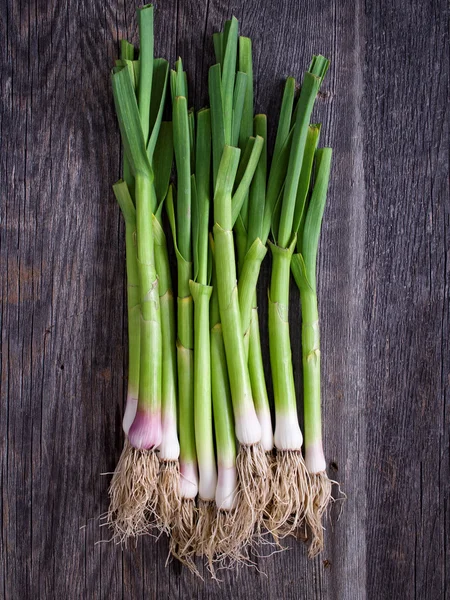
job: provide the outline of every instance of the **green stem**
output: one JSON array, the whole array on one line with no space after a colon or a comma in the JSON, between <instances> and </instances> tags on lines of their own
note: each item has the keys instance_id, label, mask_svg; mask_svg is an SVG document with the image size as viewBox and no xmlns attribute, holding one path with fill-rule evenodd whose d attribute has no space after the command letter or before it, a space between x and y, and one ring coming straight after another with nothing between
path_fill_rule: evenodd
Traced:
<instances>
[{"instance_id":1,"label":"green stem","mask_svg":"<svg viewBox=\"0 0 450 600\"><path fill-rule=\"evenodd\" d=\"M190 281L190 287L194 303L194 407L195 437L199 475L199 495L202 500L214 500L217 478L213 434L211 385L210 350L209 303L213 287Z\"/></svg>"},{"instance_id":2,"label":"green stem","mask_svg":"<svg viewBox=\"0 0 450 600\"><path fill-rule=\"evenodd\" d=\"M302 314L302 361L303 365L305 440L305 448L322 442L321 423L320 375L320 341L319 320L316 294L311 290L303 288L301 292Z\"/></svg>"},{"instance_id":3,"label":"green stem","mask_svg":"<svg viewBox=\"0 0 450 600\"><path fill-rule=\"evenodd\" d=\"M250 325L255 292L262 262L268 249L263 245L259 239L256 239L246 254L242 266L240 273L238 286L239 296L239 305L241 317L242 330L247 355L248 353L248 346L250 334Z\"/></svg>"},{"instance_id":4,"label":"green stem","mask_svg":"<svg viewBox=\"0 0 450 600\"><path fill-rule=\"evenodd\" d=\"M180 458L186 462L196 462L194 420L194 350L193 327L193 299L188 291L192 270L192 264L184 262L180 256L178 262L178 330L177 352L178 372L179 399L180 439Z\"/></svg>"},{"instance_id":5,"label":"green stem","mask_svg":"<svg viewBox=\"0 0 450 600\"><path fill-rule=\"evenodd\" d=\"M211 374L213 409L217 453L218 471L218 478L216 492L216 503L218 508L229 509L234 508L237 484L236 459L236 449L234 420L231 393L228 375L225 350L223 339L222 327L219 314L216 269L214 265L212 273L213 290L210 304L211 342ZM212 242L213 255L214 250Z\"/></svg>"},{"instance_id":6,"label":"green stem","mask_svg":"<svg viewBox=\"0 0 450 600\"><path fill-rule=\"evenodd\" d=\"M136 188L137 250L141 312L139 396L137 414L129 433L130 442L137 448L151 448L157 446L161 443L161 421L160 417L161 403L162 344L161 333L161 323L158 284L155 266L151 207L153 203L152 197L155 193L152 181L138 173L136 177Z\"/></svg>"},{"instance_id":7,"label":"green stem","mask_svg":"<svg viewBox=\"0 0 450 600\"><path fill-rule=\"evenodd\" d=\"M262 434L261 442L265 451L270 451L273 447L273 432L270 408L266 384L262 355L260 335L258 314L255 291L254 295L250 331L248 363L253 399L257 415L261 426Z\"/></svg>"},{"instance_id":8,"label":"green stem","mask_svg":"<svg viewBox=\"0 0 450 600\"><path fill-rule=\"evenodd\" d=\"M302 252L293 256L291 267L295 279L300 291L302 307L302 353L304 392L305 435L305 458L308 469L311 473L318 473L326 470L326 464L322 444L322 438L320 384L320 338L316 288L316 267L317 253L322 220L325 206L331 163L332 150L328 148L316 150L316 174L315 183L306 215L302 239Z\"/></svg>"},{"instance_id":9,"label":"green stem","mask_svg":"<svg viewBox=\"0 0 450 600\"><path fill-rule=\"evenodd\" d=\"M179 251L177 243L177 234L173 194L173 187L170 185L165 204L172 232L177 260L178 286L177 313L177 361L178 383L180 458L180 471L182 476L180 482L180 490L183 497L194 498L197 493L197 473L194 422L194 397L193 306L193 301L190 291L189 282L192 277L192 263L185 260Z\"/></svg>"},{"instance_id":10,"label":"green stem","mask_svg":"<svg viewBox=\"0 0 450 600\"><path fill-rule=\"evenodd\" d=\"M128 379L127 404L123 421L123 428L127 435L134 418L137 406L139 387L140 343L140 301L139 278L136 249L136 212L126 182L119 180L113 187L116 198L120 206L125 220L126 238L126 256L127 290L128 330Z\"/></svg>"},{"instance_id":11,"label":"green stem","mask_svg":"<svg viewBox=\"0 0 450 600\"><path fill-rule=\"evenodd\" d=\"M139 391L139 406L143 403L150 406L155 410L159 410L160 398L161 370L161 348L160 315L158 283L155 267L153 233L152 229L151 198L154 192L153 185L148 179L138 174L136 178L136 205L137 227L137 260L139 275L139 281L141 312L141 373Z\"/></svg>"},{"instance_id":12,"label":"green stem","mask_svg":"<svg viewBox=\"0 0 450 600\"><path fill-rule=\"evenodd\" d=\"M212 381L212 392L214 412L214 421L217 449L217 455L218 461L222 466L231 467L235 465L236 451L233 411L230 386L228 376L225 350L223 338L222 326L220 322L215 324L211 330L211 359Z\"/></svg>"},{"instance_id":13,"label":"green stem","mask_svg":"<svg viewBox=\"0 0 450 600\"><path fill-rule=\"evenodd\" d=\"M155 261L159 284L162 341L162 408L161 412L162 424L162 442L160 446L160 458L164 460L177 460L179 455L179 446L177 432L177 376L176 353L176 333L175 308L168 252L165 234L157 218L153 216L153 226L155 245Z\"/></svg>"},{"instance_id":14,"label":"green stem","mask_svg":"<svg viewBox=\"0 0 450 600\"><path fill-rule=\"evenodd\" d=\"M271 369L272 373L276 416L275 443L279 450L301 450L302 438L298 423L295 388L294 382L288 317L289 299L290 265L295 243L295 239L289 248L283 248L270 244L273 258L269 300L269 338Z\"/></svg>"},{"instance_id":15,"label":"green stem","mask_svg":"<svg viewBox=\"0 0 450 600\"><path fill-rule=\"evenodd\" d=\"M217 279L217 286L219 303L231 390L236 426L236 433L240 442L244 444L252 444L260 441L261 431L254 407L242 332L238 293L236 282L236 269L232 225L231 194L239 156L239 151L226 145L219 170L214 201L214 210L215 224L213 229L215 246L215 257L217 272L221 275Z\"/></svg>"},{"instance_id":16,"label":"green stem","mask_svg":"<svg viewBox=\"0 0 450 600\"><path fill-rule=\"evenodd\" d=\"M277 412L296 412L296 403L295 390L292 366L292 360L288 319L289 297L290 265L293 249L286 249L270 244L273 259L269 298L269 322L270 352L274 390L275 407Z\"/></svg>"}]
</instances>

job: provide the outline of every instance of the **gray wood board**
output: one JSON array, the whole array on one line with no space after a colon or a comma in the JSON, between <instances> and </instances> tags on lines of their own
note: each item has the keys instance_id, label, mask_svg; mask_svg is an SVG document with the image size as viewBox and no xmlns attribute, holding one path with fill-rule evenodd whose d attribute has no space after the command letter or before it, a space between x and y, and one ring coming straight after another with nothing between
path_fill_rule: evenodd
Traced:
<instances>
[{"instance_id":1,"label":"gray wood board","mask_svg":"<svg viewBox=\"0 0 450 600\"><path fill-rule=\"evenodd\" d=\"M1 182L0 276L1 280L1 499L0 596L6 599L135 599L140 598L201 599L448 599L449 492L449 262L449 164L448 107L449 47L447 4L442 1L240 1L157 2L156 52L173 62L181 54L188 73L192 100L198 108L207 103L207 70L213 59L211 35L233 14L240 20L242 34L253 38L256 109L268 113L271 143L285 76L301 77L313 53L323 53L333 60L313 117L324 124L321 143L334 147L333 172L320 249L319 287L322 328L324 444L331 475L340 481L348 500L332 509L323 556L310 561L301 542L290 542L290 550L256 562L258 568L223 573L223 584L195 578L174 562L166 567L167 541L146 539L123 551L110 543L98 519L107 508L107 486L123 444L121 421L126 384L126 312L123 223L110 187L120 174L121 153L109 79L120 37L138 41L134 2L4 0L1 4L0 37L3 46L0 96ZM301 356L297 293L292 285L292 344L299 395ZM258 289L265 357L268 367L266 292L270 275L270 259L264 265Z\"/></svg>"}]
</instances>

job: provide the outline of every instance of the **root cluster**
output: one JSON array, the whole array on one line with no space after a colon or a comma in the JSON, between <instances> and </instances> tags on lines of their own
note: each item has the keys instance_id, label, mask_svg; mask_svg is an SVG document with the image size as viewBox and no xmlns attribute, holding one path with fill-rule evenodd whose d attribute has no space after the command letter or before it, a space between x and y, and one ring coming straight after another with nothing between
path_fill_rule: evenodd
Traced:
<instances>
[{"instance_id":1,"label":"root cluster","mask_svg":"<svg viewBox=\"0 0 450 600\"><path fill-rule=\"evenodd\" d=\"M158 497L157 490L157 482L159 467L159 462L155 452L151 450L139 450L132 447L127 439L109 487L110 503L107 520L113 531L113 538L120 543L126 542L129 538L133 538L148 532L151 518L155 511Z\"/></svg>"},{"instance_id":2,"label":"root cluster","mask_svg":"<svg viewBox=\"0 0 450 600\"><path fill-rule=\"evenodd\" d=\"M175 517L180 510L181 505L181 501L179 481L180 474L178 461L161 461L158 480L158 498L156 515L158 528L169 535L175 521Z\"/></svg>"},{"instance_id":3,"label":"root cluster","mask_svg":"<svg viewBox=\"0 0 450 600\"><path fill-rule=\"evenodd\" d=\"M302 524L306 516L310 494L310 479L301 451L286 450L277 452L272 482L272 499L265 522L267 528L277 540L293 534Z\"/></svg>"},{"instance_id":4,"label":"root cluster","mask_svg":"<svg viewBox=\"0 0 450 600\"><path fill-rule=\"evenodd\" d=\"M332 485L333 483L325 472L310 475L310 499L308 509L306 516L306 520L311 537L311 542L308 553L311 558L317 555L323 550L324 536L323 534L324 530L322 520L326 513L329 506L333 499L332 494Z\"/></svg>"},{"instance_id":5,"label":"root cluster","mask_svg":"<svg viewBox=\"0 0 450 600\"><path fill-rule=\"evenodd\" d=\"M107 519L116 542L125 543L132 538L155 531L169 535L170 555L185 565L195 574L201 576L195 559L203 557L213 578L218 579L217 573L222 569L232 568L238 564L255 564L253 553L256 545L262 543L274 543L281 547L281 540L287 536L302 537L309 542L309 556L314 557L323 550L324 534L323 520L332 499L332 482L325 473L308 474L301 452L292 450L266 453L259 444L240 447L236 463L239 485L235 507L231 510L218 510L214 501L206 501L181 498L179 485L180 475L177 461L159 461L155 451L136 450L126 441L109 489L110 503ZM270 533L274 542L267 541Z\"/></svg>"}]
</instances>

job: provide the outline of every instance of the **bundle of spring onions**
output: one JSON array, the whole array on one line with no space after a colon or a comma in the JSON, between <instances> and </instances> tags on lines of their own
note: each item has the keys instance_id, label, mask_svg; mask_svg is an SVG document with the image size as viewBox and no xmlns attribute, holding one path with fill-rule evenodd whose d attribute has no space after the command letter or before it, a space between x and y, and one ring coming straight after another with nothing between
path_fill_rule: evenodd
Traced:
<instances>
[{"instance_id":1,"label":"bundle of spring onions","mask_svg":"<svg viewBox=\"0 0 450 600\"><path fill-rule=\"evenodd\" d=\"M330 173L331 148L318 149L320 126L310 122L314 103L329 63L324 57L315 55L303 80L297 100L295 79L286 81L270 165L268 159L266 114L254 115L252 52L251 39L239 36L237 19L226 21L224 31L213 35L216 63L209 69L208 86L210 107L194 112L188 102L188 79L180 57L171 71L166 60L154 57L153 7L149 4L138 10L140 45L138 59L133 45L122 40L120 57L112 71L112 87L123 147L123 177L112 187L125 219L128 314L128 390L123 422L125 444L110 485L110 506L107 518L115 540L122 543L141 534L163 532L169 536L171 554L197 573L196 557L204 557L214 577L218 568L252 561L252 549L260 542L279 544L284 536L301 534L308 542L311 557L323 549L323 519L332 496L322 445L319 327L316 276L316 256ZM256 295L260 269L269 245L272 255L272 274L268 297L271 376L273 383L274 415L271 410L262 354ZM291 270L301 293L301 305L304 397L296 399L290 343L288 306ZM297 415L304 404L305 450ZM169 263L168 243L173 243L176 265ZM176 269L176 287L171 275Z\"/></svg>"}]
</instances>

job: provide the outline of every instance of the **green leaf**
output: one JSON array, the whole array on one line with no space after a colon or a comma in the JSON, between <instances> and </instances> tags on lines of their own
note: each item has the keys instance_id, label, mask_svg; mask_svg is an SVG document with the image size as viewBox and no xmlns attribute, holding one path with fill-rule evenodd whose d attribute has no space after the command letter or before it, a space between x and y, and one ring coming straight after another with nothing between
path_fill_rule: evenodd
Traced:
<instances>
[{"instance_id":1,"label":"green leaf","mask_svg":"<svg viewBox=\"0 0 450 600\"><path fill-rule=\"evenodd\" d=\"M216 64L209 68L208 84L211 110L212 143L213 157L213 185L215 185L225 143L225 133L224 110L222 99L223 98L220 65Z\"/></svg>"},{"instance_id":2,"label":"green leaf","mask_svg":"<svg viewBox=\"0 0 450 600\"><path fill-rule=\"evenodd\" d=\"M264 211L265 207L266 188L267 166L267 119L266 115L257 115L254 119L254 131L255 135L263 137L264 143L255 173L250 187L248 211L248 233L247 248L249 248L254 241L262 235Z\"/></svg>"},{"instance_id":3,"label":"green leaf","mask_svg":"<svg viewBox=\"0 0 450 600\"><path fill-rule=\"evenodd\" d=\"M279 155L283 147L285 147L289 134L291 126L291 121L295 92L295 79L292 77L288 77L285 84L279 118L276 138L272 161L272 165L276 164L279 158Z\"/></svg>"},{"instance_id":4,"label":"green leaf","mask_svg":"<svg viewBox=\"0 0 450 600\"><path fill-rule=\"evenodd\" d=\"M178 249L177 232L174 201L175 189L173 185L170 185L166 198L165 203L166 210L172 235L175 252L178 260L183 259Z\"/></svg>"},{"instance_id":5,"label":"green leaf","mask_svg":"<svg viewBox=\"0 0 450 600\"><path fill-rule=\"evenodd\" d=\"M147 153L152 164L153 155L159 134L165 103L169 65L167 61L163 59L155 59L153 63L153 68L152 89L150 111L150 138L147 147Z\"/></svg>"},{"instance_id":6,"label":"green leaf","mask_svg":"<svg viewBox=\"0 0 450 600\"><path fill-rule=\"evenodd\" d=\"M191 174L195 172L195 118L194 109L189 109L188 114L189 133L190 147L191 170Z\"/></svg>"},{"instance_id":7,"label":"green leaf","mask_svg":"<svg viewBox=\"0 0 450 600\"><path fill-rule=\"evenodd\" d=\"M158 207L163 203L168 191L173 162L173 130L171 122L162 122L159 133L153 156L154 180L155 191Z\"/></svg>"},{"instance_id":8,"label":"green leaf","mask_svg":"<svg viewBox=\"0 0 450 600\"><path fill-rule=\"evenodd\" d=\"M226 145L223 152L218 172L214 196L214 221L224 230L231 230L233 227L232 214L232 203L231 196L241 153L239 149Z\"/></svg>"},{"instance_id":9,"label":"green leaf","mask_svg":"<svg viewBox=\"0 0 450 600\"><path fill-rule=\"evenodd\" d=\"M193 262L194 271L193 272L193 277L194 281L196 280L198 275L199 261L198 259L199 255L199 237L200 233L199 226L199 211L197 191L196 184L195 175L191 175L191 193L192 215L192 240Z\"/></svg>"},{"instance_id":10,"label":"green leaf","mask_svg":"<svg viewBox=\"0 0 450 600\"><path fill-rule=\"evenodd\" d=\"M134 59L134 52L135 50L133 44L129 43L127 40L123 39L121 40L120 41L120 55L121 59L133 61Z\"/></svg>"},{"instance_id":11,"label":"green leaf","mask_svg":"<svg viewBox=\"0 0 450 600\"><path fill-rule=\"evenodd\" d=\"M133 66L134 77L135 87L136 91L137 91L139 84L140 64L139 60L134 60L132 64Z\"/></svg>"},{"instance_id":12,"label":"green leaf","mask_svg":"<svg viewBox=\"0 0 450 600\"><path fill-rule=\"evenodd\" d=\"M303 159L302 168L300 174L299 183L297 193L293 223L293 232L298 233L302 219L305 210L307 197L310 184L315 152L318 144L320 132L320 124L316 125L309 125Z\"/></svg>"},{"instance_id":13,"label":"green leaf","mask_svg":"<svg viewBox=\"0 0 450 600\"><path fill-rule=\"evenodd\" d=\"M138 103L142 126L143 135L146 146L148 142L150 130L150 107L152 86L153 70L154 39L153 30L153 6L150 4L138 9L139 39L140 37L140 52L139 56L140 66L140 71L138 91Z\"/></svg>"},{"instance_id":14,"label":"green leaf","mask_svg":"<svg viewBox=\"0 0 450 600\"><path fill-rule=\"evenodd\" d=\"M174 145L177 173L177 219L178 243L180 252L186 261L190 263L192 254L191 243L191 173L190 148L190 139L188 115L186 98L181 96L177 96L174 101L173 110L173 131Z\"/></svg>"},{"instance_id":15,"label":"green leaf","mask_svg":"<svg viewBox=\"0 0 450 600\"><path fill-rule=\"evenodd\" d=\"M239 36L239 71L245 73L247 76L247 81L242 116L239 134L239 148L244 148L249 137L253 135L253 105L254 101L253 92L253 78L252 55L252 44L250 38Z\"/></svg>"},{"instance_id":16,"label":"green leaf","mask_svg":"<svg viewBox=\"0 0 450 600\"><path fill-rule=\"evenodd\" d=\"M247 140L245 147L241 153L240 161L238 169L235 180L235 190L238 187L243 177L252 153L254 145L256 138L252 136Z\"/></svg>"},{"instance_id":17,"label":"green leaf","mask_svg":"<svg viewBox=\"0 0 450 600\"><path fill-rule=\"evenodd\" d=\"M122 211L125 222L132 224L136 224L136 210L134 206L133 201L129 192L127 184L124 180L118 180L113 186L113 190L117 201Z\"/></svg>"},{"instance_id":18,"label":"green leaf","mask_svg":"<svg viewBox=\"0 0 450 600\"><path fill-rule=\"evenodd\" d=\"M194 253L197 252L197 261L194 259L195 278L201 283L208 284L208 239L210 196L211 150L211 122L210 109L203 109L197 113L197 129L196 152L196 161L197 206L198 232L197 250L194 249Z\"/></svg>"},{"instance_id":19,"label":"green leaf","mask_svg":"<svg viewBox=\"0 0 450 600\"><path fill-rule=\"evenodd\" d=\"M279 225L277 239L278 244L282 247L286 247L292 235L295 204L299 182L310 119L316 96L320 85L321 79L311 72L307 72L304 78L299 100L299 104L298 115L295 123L288 168L287 172Z\"/></svg>"},{"instance_id":20,"label":"green leaf","mask_svg":"<svg viewBox=\"0 0 450 600\"><path fill-rule=\"evenodd\" d=\"M223 97L223 107L225 131L225 143L231 145L233 96L235 81L237 57L238 33L238 21L234 16L225 28L225 43L223 63L222 81Z\"/></svg>"},{"instance_id":21,"label":"green leaf","mask_svg":"<svg viewBox=\"0 0 450 600\"><path fill-rule=\"evenodd\" d=\"M238 145L241 125L241 121L243 116L244 102L245 103L247 82L248 78L246 74L239 71L236 76L236 77L233 101L232 124L232 128L231 145L236 146Z\"/></svg>"},{"instance_id":22,"label":"green leaf","mask_svg":"<svg viewBox=\"0 0 450 600\"><path fill-rule=\"evenodd\" d=\"M278 230L281 212L282 198L283 198L284 188L285 183L283 182L282 186L280 190L273 210L271 229L273 238L276 243L276 233Z\"/></svg>"},{"instance_id":23,"label":"green leaf","mask_svg":"<svg viewBox=\"0 0 450 600\"><path fill-rule=\"evenodd\" d=\"M307 212L304 226L301 253L304 259L306 276L312 288L315 290L316 284L316 263L318 246L323 214L325 206L331 166L332 151L331 148L323 148L316 151L316 165L315 182Z\"/></svg>"},{"instance_id":24,"label":"green leaf","mask_svg":"<svg viewBox=\"0 0 450 600\"><path fill-rule=\"evenodd\" d=\"M235 192L232 199L232 223L234 224L238 216L241 211L242 205L248 192L254 174L264 145L264 139L260 136L256 136L252 151L246 168L243 176L236 191Z\"/></svg>"},{"instance_id":25,"label":"green leaf","mask_svg":"<svg viewBox=\"0 0 450 600\"><path fill-rule=\"evenodd\" d=\"M309 282L307 278L305 265L303 257L300 253L296 253L298 254L293 254L291 261L291 270L295 281L299 290L307 290L314 291Z\"/></svg>"},{"instance_id":26,"label":"green leaf","mask_svg":"<svg viewBox=\"0 0 450 600\"><path fill-rule=\"evenodd\" d=\"M172 105L176 96L177 78L177 74L175 70L171 69L170 74L170 83L171 95Z\"/></svg>"},{"instance_id":27,"label":"green leaf","mask_svg":"<svg viewBox=\"0 0 450 600\"><path fill-rule=\"evenodd\" d=\"M216 61L217 63L221 65L223 61L223 33L221 32L219 33L214 33L213 36L213 42Z\"/></svg>"},{"instance_id":28,"label":"green leaf","mask_svg":"<svg viewBox=\"0 0 450 600\"><path fill-rule=\"evenodd\" d=\"M119 71L112 75L112 83L114 99L123 143L126 155L132 171L135 176L138 173L151 179L153 178L153 173L148 159L143 136L139 111L129 69L125 67Z\"/></svg>"}]
</instances>

